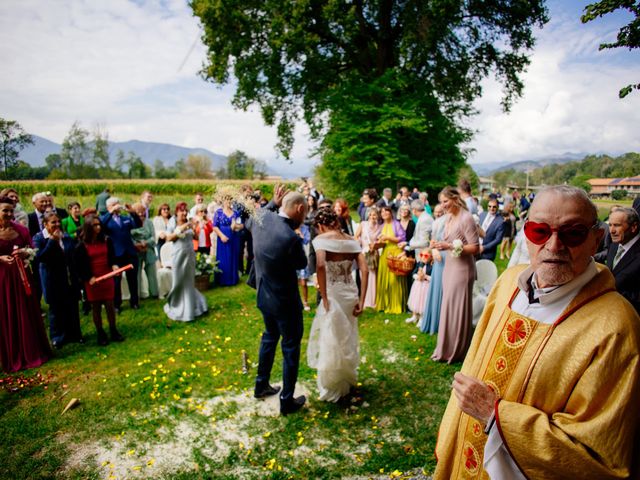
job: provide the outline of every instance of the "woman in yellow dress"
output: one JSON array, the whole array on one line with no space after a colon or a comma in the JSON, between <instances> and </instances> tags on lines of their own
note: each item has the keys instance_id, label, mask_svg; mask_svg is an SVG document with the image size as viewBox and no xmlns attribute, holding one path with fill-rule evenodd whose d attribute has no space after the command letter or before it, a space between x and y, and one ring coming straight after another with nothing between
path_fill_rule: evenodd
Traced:
<instances>
[{"instance_id":1,"label":"woman in yellow dress","mask_svg":"<svg viewBox=\"0 0 640 480\"><path fill-rule=\"evenodd\" d=\"M398 314L404 312L408 297L408 293L407 280L405 276L397 276L389 270L386 261L388 255L398 256L402 251L396 244L405 241L405 232L398 221L394 219L391 207L383 206L380 211L383 224L381 233L377 240L375 248L383 248L378 268L376 296L376 301L377 309L386 313L391 313Z\"/></svg>"}]
</instances>

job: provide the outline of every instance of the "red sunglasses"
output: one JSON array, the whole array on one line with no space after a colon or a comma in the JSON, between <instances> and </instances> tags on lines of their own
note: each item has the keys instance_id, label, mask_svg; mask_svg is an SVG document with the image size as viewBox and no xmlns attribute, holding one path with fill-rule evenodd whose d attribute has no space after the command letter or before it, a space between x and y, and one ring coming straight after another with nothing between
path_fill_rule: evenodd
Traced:
<instances>
[{"instance_id":1,"label":"red sunglasses","mask_svg":"<svg viewBox=\"0 0 640 480\"><path fill-rule=\"evenodd\" d=\"M586 241L588 232L592 229L598 228L598 222L591 227L580 224L570 225L564 225L554 229L545 223L539 223L531 221L527 221L524 225L524 231L528 240L537 245L541 245L547 242L555 231L559 238L566 247L576 247L582 244Z\"/></svg>"}]
</instances>

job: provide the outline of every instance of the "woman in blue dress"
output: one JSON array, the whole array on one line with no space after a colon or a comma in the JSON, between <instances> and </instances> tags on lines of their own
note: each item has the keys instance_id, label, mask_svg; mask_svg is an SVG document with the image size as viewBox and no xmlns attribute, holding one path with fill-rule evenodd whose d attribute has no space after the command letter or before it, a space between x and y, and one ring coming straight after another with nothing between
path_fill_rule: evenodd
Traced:
<instances>
[{"instance_id":1,"label":"woman in blue dress","mask_svg":"<svg viewBox=\"0 0 640 480\"><path fill-rule=\"evenodd\" d=\"M442 277L447 251L432 250L433 263L429 288L427 295L422 317L418 326L423 333L436 334L438 330L442 297ZM439 204L434 207L435 220L433 225L432 234L432 241L442 241L446 219L442 206Z\"/></svg>"},{"instance_id":2,"label":"woman in blue dress","mask_svg":"<svg viewBox=\"0 0 640 480\"><path fill-rule=\"evenodd\" d=\"M245 227L241 223L240 214L232 209L232 201L230 197L223 198L223 206L214 213L213 222L213 229L217 236L217 244L216 257L218 261L218 266L221 271L215 273L215 282L220 285L225 286L236 285L239 281L239 256L240 240L237 232Z\"/></svg>"}]
</instances>

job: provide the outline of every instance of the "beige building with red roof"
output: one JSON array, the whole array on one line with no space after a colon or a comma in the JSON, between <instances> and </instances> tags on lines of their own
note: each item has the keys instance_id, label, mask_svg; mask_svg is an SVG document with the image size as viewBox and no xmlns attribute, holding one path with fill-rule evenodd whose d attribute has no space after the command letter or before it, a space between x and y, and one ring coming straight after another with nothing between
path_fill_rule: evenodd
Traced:
<instances>
[{"instance_id":1,"label":"beige building with red roof","mask_svg":"<svg viewBox=\"0 0 640 480\"><path fill-rule=\"evenodd\" d=\"M627 191L628 196L635 197L640 196L640 175L636 176L623 178L599 178L589 179L588 182L591 186L590 196L610 196L614 190L623 190Z\"/></svg>"}]
</instances>

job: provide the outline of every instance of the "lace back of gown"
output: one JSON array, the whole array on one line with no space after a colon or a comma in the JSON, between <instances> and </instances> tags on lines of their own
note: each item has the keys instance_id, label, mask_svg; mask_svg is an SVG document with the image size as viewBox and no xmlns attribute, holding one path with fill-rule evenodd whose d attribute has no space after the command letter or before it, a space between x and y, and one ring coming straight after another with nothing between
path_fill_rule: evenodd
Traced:
<instances>
[{"instance_id":1,"label":"lace back of gown","mask_svg":"<svg viewBox=\"0 0 640 480\"><path fill-rule=\"evenodd\" d=\"M359 362L359 345L357 319L352 313L358 301L358 290L352 275L352 260L326 261L327 283L326 287L329 310L325 310L323 304L319 306L311 328L307 353L309 366L316 369L320 400L336 402L342 397L349 393L350 388L357 383L357 369ZM344 240L345 248L338 251L345 254L345 249L361 250L359 244L351 240ZM314 248L319 249L314 241Z\"/></svg>"}]
</instances>

